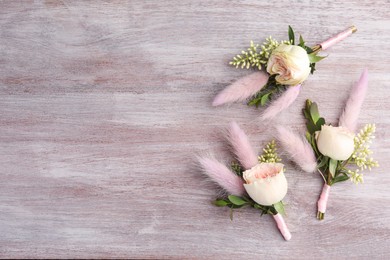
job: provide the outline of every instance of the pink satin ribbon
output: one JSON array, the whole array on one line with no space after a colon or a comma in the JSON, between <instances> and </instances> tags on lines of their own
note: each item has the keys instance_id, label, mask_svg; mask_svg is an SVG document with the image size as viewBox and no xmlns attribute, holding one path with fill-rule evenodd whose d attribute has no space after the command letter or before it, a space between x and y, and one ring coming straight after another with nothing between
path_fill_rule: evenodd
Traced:
<instances>
[{"instance_id":1,"label":"pink satin ribbon","mask_svg":"<svg viewBox=\"0 0 390 260\"><path fill-rule=\"evenodd\" d=\"M351 35L356 29L356 27L352 26L346 30L334 36L320 44L323 51L330 47L341 41Z\"/></svg>"},{"instance_id":2,"label":"pink satin ribbon","mask_svg":"<svg viewBox=\"0 0 390 260\"><path fill-rule=\"evenodd\" d=\"M279 214L273 215L273 217L276 223L278 228L286 241L287 241L291 239L291 234L286 224L282 215L278 213Z\"/></svg>"},{"instance_id":3,"label":"pink satin ribbon","mask_svg":"<svg viewBox=\"0 0 390 260\"><path fill-rule=\"evenodd\" d=\"M323 187L322 192L319 199L317 205L318 203L318 211L322 213L325 213L327 207L327 203L329 195L330 190L330 186L325 183Z\"/></svg>"}]
</instances>

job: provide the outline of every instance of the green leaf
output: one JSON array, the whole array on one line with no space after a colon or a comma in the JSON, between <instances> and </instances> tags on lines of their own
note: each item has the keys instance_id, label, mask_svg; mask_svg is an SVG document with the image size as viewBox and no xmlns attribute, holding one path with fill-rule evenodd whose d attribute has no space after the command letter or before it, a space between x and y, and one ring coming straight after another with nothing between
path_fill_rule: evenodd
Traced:
<instances>
[{"instance_id":1,"label":"green leaf","mask_svg":"<svg viewBox=\"0 0 390 260\"><path fill-rule=\"evenodd\" d=\"M303 108L303 112L304 116L307 120L311 120L310 112L305 108L304 110Z\"/></svg>"},{"instance_id":2,"label":"green leaf","mask_svg":"<svg viewBox=\"0 0 390 260\"><path fill-rule=\"evenodd\" d=\"M310 73L313 74L314 74L314 71L316 71L315 67L316 63L311 63L310 66L311 70Z\"/></svg>"},{"instance_id":3,"label":"green leaf","mask_svg":"<svg viewBox=\"0 0 390 260\"><path fill-rule=\"evenodd\" d=\"M305 108L308 110L310 110L310 106L311 106L313 102L309 99L307 99L305 104Z\"/></svg>"},{"instance_id":4,"label":"green leaf","mask_svg":"<svg viewBox=\"0 0 390 260\"><path fill-rule=\"evenodd\" d=\"M325 58L327 57L325 56L319 56L315 53L311 53L309 54L308 55L308 56L310 63L316 63L320 61Z\"/></svg>"},{"instance_id":5,"label":"green leaf","mask_svg":"<svg viewBox=\"0 0 390 260\"><path fill-rule=\"evenodd\" d=\"M296 44L295 43L295 37L294 32L291 26L289 25L288 33L289 39L292 45Z\"/></svg>"},{"instance_id":6,"label":"green leaf","mask_svg":"<svg viewBox=\"0 0 390 260\"><path fill-rule=\"evenodd\" d=\"M346 174L344 173L340 175L335 178L334 179L332 182L332 184L339 182L345 181L349 179L350 177Z\"/></svg>"},{"instance_id":7,"label":"green leaf","mask_svg":"<svg viewBox=\"0 0 390 260\"><path fill-rule=\"evenodd\" d=\"M276 212L275 208L268 208L268 211L267 209L266 214L275 215L276 215L277 212Z\"/></svg>"},{"instance_id":8,"label":"green leaf","mask_svg":"<svg viewBox=\"0 0 390 260\"><path fill-rule=\"evenodd\" d=\"M326 156L322 156L322 157L317 167L320 168L321 168L327 164L328 164L330 158Z\"/></svg>"},{"instance_id":9,"label":"green leaf","mask_svg":"<svg viewBox=\"0 0 390 260\"><path fill-rule=\"evenodd\" d=\"M309 54L313 53L313 49L311 47L307 46L303 46L303 47L306 51L308 55Z\"/></svg>"},{"instance_id":10,"label":"green leaf","mask_svg":"<svg viewBox=\"0 0 390 260\"><path fill-rule=\"evenodd\" d=\"M274 206L274 207L276 211L282 215L285 215L285 211L283 202L281 201L272 205Z\"/></svg>"},{"instance_id":11,"label":"green leaf","mask_svg":"<svg viewBox=\"0 0 390 260\"><path fill-rule=\"evenodd\" d=\"M258 209L262 209L262 208L259 204L255 203L253 204L253 208Z\"/></svg>"},{"instance_id":12,"label":"green leaf","mask_svg":"<svg viewBox=\"0 0 390 260\"><path fill-rule=\"evenodd\" d=\"M254 104L257 108L260 100L261 102L261 98L257 97L255 98L254 98L247 103L248 106L254 106Z\"/></svg>"},{"instance_id":13,"label":"green leaf","mask_svg":"<svg viewBox=\"0 0 390 260\"><path fill-rule=\"evenodd\" d=\"M316 103L314 102L313 102L310 107L310 112L311 118L315 125L317 122L320 118L318 107Z\"/></svg>"},{"instance_id":14,"label":"green leaf","mask_svg":"<svg viewBox=\"0 0 390 260\"><path fill-rule=\"evenodd\" d=\"M312 135L307 131L306 130L305 136L308 142L311 143L312 139Z\"/></svg>"},{"instance_id":15,"label":"green leaf","mask_svg":"<svg viewBox=\"0 0 390 260\"><path fill-rule=\"evenodd\" d=\"M269 101L269 97L271 93L268 93L266 94L261 97L261 101L260 102L261 106L263 106Z\"/></svg>"},{"instance_id":16,"label":"green leaf","mask_svg":"<svg viewBox=\"0 0 390 260\"><path fill-rule=\"evenodd\" d=\"M299 46L303 48L305 47L305 43L303 38L302 35L300 35L299 40Z\"/></svg>"},{"instance_id":17,"label":"green leaf","mask_svg":"<svg viewBox=\"0 0 390 260\"><path fill-rule=\"evenodd\" d=\"M317 157L321 155L319 151L318 150L316 142L315 134L313 134L312 137L311 141L311 145L314 151L317 155Z\"/></svg>"},{"instance_id":18,"label":"green leaf","mask_svg":"<svg viewBox=\"0 0 390 260\"><path fill-rule=\"evenodd\" d=\"M306 125L307 129L311 135L312 134L314 134L317 130L318 132L316 125L314 125L312 121L307 121Z\"/></svg>"},{"instance_id":19,"label":"green leaf","mask_svg":"<svg viewBox=\"0 0 390 260\"><path fill-rule=\"evenodd\" d=\"M324 126L325 124L325 119L321 117L317 120L316 125L319 130L321 130L323 124Z\"/></svg>"},{"instance_id":20,"label":"green leaf","mask_svg":"<svg viewBox=\"0 0 390 260\"><path fill-rule=\"evenodd\" d=\"M228 202L222 199L217 199L214 203L215 205L219 207L223 207L228 205Z\"/></svg>"},{"instance_id":21,"label":"green leaf","mask_svg":"<svg viewBox=\"0 0 390 260\"><path fill-rule=\"evenodd\" d=\"M329 170L332 176L333 177L334 177L336 172L338 161L331 158L330 157L329 164Z\"/></svg>"},{"instance_id":22,"label":"green leaf","mask_svg":"<svg viewBox=\"0 0 390 260\"><path fill-rule=\"evenodd\" d=\"M228 198L231 203L237 206L241 206L246 204L249 203L240 197L233 195L229 195Z\"/></svg>"}]
</instances>

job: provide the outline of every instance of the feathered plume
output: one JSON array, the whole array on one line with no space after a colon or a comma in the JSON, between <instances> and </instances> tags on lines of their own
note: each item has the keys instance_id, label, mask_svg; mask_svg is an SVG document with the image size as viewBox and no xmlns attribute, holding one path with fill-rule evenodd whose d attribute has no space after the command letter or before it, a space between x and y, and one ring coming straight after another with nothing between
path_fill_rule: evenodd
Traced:
<instances>
[{"instance_id":1,"label":"feathered plume","mask_svg":"<svg viewBox=\"0 0 390 260\"><path fill-rule=\"evenodd\" d=\"M242 179L234 173L223 164L214 159L210 158L199 157L198 159L205 173L208 177L219 185L224 189L230 194L236 195L240 196L245 194L245 190L244 188Z\"/></svg>"},{"instance_id":2,"label":"feathered plume","mask_svg":"<svg viewBox=\"0 0 390 260\"><path fill-rule=\"evenodd\" d=\"M358 118L360 111L362 105L367 91L368 83L368 72L366 68L362 73L359 81L355 84L351 90L350 95L348 99L343 112L339 120L339 126L345 127L351 131L355 133Z\"/></svg>"},{"instance_id":3,"label":"feathered plume","mask_svg":"<svg viewBox=\"0 0 390 260\"><path fill-rule=\"evenodd\" d=\"M229 126L228 131L227 138L233 148L234 152L242 166L246 169L250 169L258 163L258 158L248 139L248 138L244 131L240 128L236 122L231 122Z\"/></svg>"},{"instance_id":4,"label":"feathered plume","mask_svg":"<svg viewBox=\"0 0 390 260\"><path fill-rule=\"evenodd\" d=\"M286 128L281 126L276 127L278 134L277 138L284 148L292 158L295 163L303 170L306 172L314 172L317 168L316 158L311 146L307 141Z\"/></svg>"},{"instance_id":5,"label":"feathered plume","mask_svg":"<svg viewBox=\"0 0 390 260\"><path fill-rule=\"evenodd\" d=\"M272 119L273 118L282 111L289 107L295 100L299 94L301 85L296 85L298 86L293 86L288 88L278 99L272 102L264 112L261 117L264 120Z\"/></svg>"},{"instance_id":6,"label":"feathered plume","mask_svg":"<svg viewBox=\"0 0 390 260\"><path fill-rule=\"evenodd\" d=\"M251 74L240 79L235 82L227 87L218 94L213 101L212 106L218 106L227 103L238 101L243 101L252 96L262 89L267 82L269 77L268 74L262 71L260 71Z\"/></svg>"}]
</instances>

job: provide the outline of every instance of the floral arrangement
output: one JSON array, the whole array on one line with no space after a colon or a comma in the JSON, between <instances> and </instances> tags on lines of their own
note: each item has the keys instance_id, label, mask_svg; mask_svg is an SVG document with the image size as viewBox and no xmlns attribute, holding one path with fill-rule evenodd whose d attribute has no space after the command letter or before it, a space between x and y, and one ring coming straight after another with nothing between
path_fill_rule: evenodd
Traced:
<instances>
[{"instance_id":1,"label":"floral arrangement","mask_svg":"<svg viewBox=\"0 0 390 260\"><path fill-rule=\"evenodd\" d=\"M291 105L299 94L301 88L301 84L306 80L310 73L313 74L315 70L315 65L325 57L317 55L319 52L328 48L347 37L356 31L356 27L352 26L346 30L320 44L311 47L307 46L301 34L296 42L294 30L289 26L288 36L290 40L284 40L279 42L270 36L262 45L256 44L252 41L249 48L233 58L233 60L229 63L237 68L248 69L252 68L258 71L240 79L227 87L218 94L213 101L213 106L218 106L227 103L238 101L246 101L249 106L266 106L270 101L274 100L263 113L262 119L272 119L279 113Z\"/></svg>"},{"instance_id":2,"label":"floral arrangement","mask_svg":"<svg viewBox=\"0 0 390 260\"><path fill-rule=\"evenodd\" d=\"M282 216L285 214L284 205L282 201L286 194L288 186L284 173L284 166L277 154L274 141L270 142L263 150L262 156L257 156L249 141L247 136L237 123L232 122L229 127L226 136L232 147L238 161L231 164L230 168L211 157L199 157L199 162L202 167L205 174L212 180L222 187L227 195L214 201L215 205L221 207L229 207L231 211L231 220L233 217L233 210L247 206L252 207L260 211L261 215L266 214L271 214L285 240L291 240L291 235Z\"/></svg>"},{"instance_id":3,"label":"floral arrangement","mask_svg":"<svg viewBox=\"0 0 390 260\"><path fill-rule=\"evenodd\" d=\"M306 133L306 141L280 125L277 129L280 142L296 163L306 172L318 172L324 180L324 184L320 198L317 203L318 207L317 218L321 220L324 218L331 185L345 181L349 179L356 184L363 183L363 175L362 171L368 169L379 166L378 162L371 157L372 152L369 147L371 142L374 138L375 128L375 124L367 124L355 136L358 116L367 90L368 82L368 74L366 69L362 74L359 80L353 87L342 114L339 120L339 126L328 125L323 117L320 116L318 105L314 102L307 100L303 113L306 119L307 132Z\"/></svg>"}]
</instances>

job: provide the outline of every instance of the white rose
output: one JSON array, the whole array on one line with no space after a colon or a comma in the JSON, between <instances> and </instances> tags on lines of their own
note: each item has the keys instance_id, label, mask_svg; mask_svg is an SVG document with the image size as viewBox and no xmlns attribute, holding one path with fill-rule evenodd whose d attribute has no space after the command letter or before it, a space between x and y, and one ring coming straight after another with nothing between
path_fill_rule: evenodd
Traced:
<instances>
[{"instance_id":1,"label":"white rose","mask_svg":"<svg viewBox=\"0 0 390 260\"><path fill-rule=\"evenodd\" d=\"M281 44L273 50L268 61L267 67L267 71L270 75L279 74L275 77L276 81L284 85L297 85L303 82L307 78L311 71L309 58L307 54L306 50L299 46L283 44Z\"/></svg>"},{"instance_id":2,"label":"white rose","mask_svg":"<svg viewBox=\"0 0 390 260\"><path fill-rule=\"evenodd\" d=\"M334 127L326 125L322 125L321 131L316 132L316 138L317 146L319 150L322 154L331 158L335 160L347 160L351 156L354 151L354 134L345 128L341 127Z\"/></svg>"},{"instance_id":3,"label":"white rose","mask_svg":"<svg viewBox=\"0 0 390 260\"><path fill-rule=\"evenodd\" d=\"M287 181L283 172L284 165L280 163L260 163L248 170L244 171L243 177L246 182L244 186L249 196L256 202L261 205L269 206L278 202L282 200L285 196L287 192Z\"/></svg>"}]
</instances>

